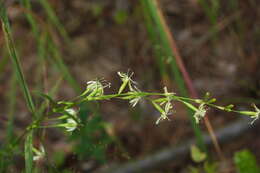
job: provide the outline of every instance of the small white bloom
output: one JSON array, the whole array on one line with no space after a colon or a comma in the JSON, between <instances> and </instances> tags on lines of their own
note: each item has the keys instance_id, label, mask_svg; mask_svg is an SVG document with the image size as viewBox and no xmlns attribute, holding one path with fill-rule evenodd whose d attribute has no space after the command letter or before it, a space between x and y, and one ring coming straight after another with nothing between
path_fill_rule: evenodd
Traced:
<instances>
[{"instance_id":1,"label":"small white bloom","mask_svg":"<svg viewBox=\"0 0 260 173\"><path fill-rule=\"evenodd\" d=\"M68 120L67 118L67 123L65 127L69 133L70 132L73 131L77 128L78 124L74 119L70 118Z\"/></svg>"},{"instance_id":2,"label":"small white bloom","mask_svg":"<svg viewBox=\"0 0 260 173\"><path fill-rule=\"evenodd\" d=\"M132 79L133 73L134 75L133 71L130 75L128 70L128 73L117 72L117 73L120 77L123 83L122 84L120 88L118 93L120 94L124 90L127 85L128 85L130 91L133 92L140 91L137 87L137 82L133 80Z\"/></svg>"},{"instance_id":3,"label":"small white bloom","mask_svg":"<svg viewBox=\"0 0 260 173\"><path fill-rule=\"evenodd\" d=\"M166 86L164 88L164 93L168 100L169 102L171 100L170 96L172 96L176 94L172 92L168 92L168 90Z\"/></svg>"},{"instance_id":4,"label":"small white bloom","mask_svg":"<svg viewBox=\"0 0 260 173\"><path fill-rule=\"evenodd\" d=\"M160 121L163 120L167 119L169 121L171 120L168 118L168 114L169 115L171 114L162 113L158 119L157 118L156 125L159 124Z\"/></svg>"},{"instance_id":5,"label":"small white bloom","mask_svg":"<svg viewBox=\"0 0 260 173\"><path fill-rule=\"evenodd\" d=\"M156 109L160 111L161 113L160 117L157 119L156 124L157 124L162 120L166 120L164 119L171 120L168 118L168 114L169 116L172 112L171 110L173 107L171 103L172 98L170 97L172 96L176 93L169 93L167 87L164 87L164 92L166 99L160 103L160 105L164 105L165 103L165 106L163 110L159 105L155 104L153 105L157 108Z\"/></svg>"},{"instance_id":6,"label":"small white bloom","mask_svg":"<svg viewBox=\"0 0 260 173\"><path fill-rule=\"evenodd\" d=\"M165 105L165 113L166 115L169 114L171 109L173 108L171 102L168 101Z\"/></svg>"},{"instance_id":7,"label":"small white bloom","mask_svg":"<svg viewBox=\"0 0 260 173\"><path fill-rule=\"evenodd\" d=\"M206 113L207 109L206 111L205 104L203 103L201 104L200 104L199 108L197 110L194 115L194 117L196 121L196 123L199 123L200 120L205 117Z\"/></svg>"},{"instance_id":8,"label":"small white bloom","mask_svg":"<svg viewBox=\"0 0 260 173\"><path fill-rule=\"evenodd\" d=\"M165 120L166 119L170 121L170 118L169 120L168 115L170 115L172 113L171 110L173 107L170 101L168 101L165 105L165 106L164 110L159 111L161 112L161 113L160 117L157 119L156 124L160 124L158 123L162 120Z\"/></svg>"},{"instance_id":9,"label":"small white bloom","mask_svg":"<svg viewBox=\"0 0 260 173\"><path fill-rule=\"evenodd\" d=\"M255 107L255 111L256 111L254 116L251 116L252 119L253 117L253 121L250 123L252 124L257 120L259 119L260 115L260 109L255 106L257 105L253 104L254 109Z\"/></svg>"},{"instance_id":10,"label":"small white bloom","mask_svg":"<svg viewBox=\"0 0 260 173\"><path fill-rule=\"evenodd\" d=\"M77 113L74 109L70 108L65 110L65 111L71 115L74 116L76 116Z\"/></svg>"},{"instance_id":11,"label":"small white bloom","mask_svg":"<svg viewBox=\"0 0 260 173\"><path fill-rule=\"evenodd\" d=\"M130 72L127 73L119 72L116 73L122 78L120 79L124 82L125 81L127 81L131 80L131 76L132 77L134 73L133 72L129 75L128 73Z\"/></svg>"},{"instance_id":12,"label":"small white bloom","mask_svg":"<svg viewBox=\"0 0 260 173\"><path fill-rule=\"evenodd\" d=\"M37 161L43 159L45 156L45 150L42 144L40 147L40 150L37 149L33 147L33 151L35 154L35 156L33 156L33 161Z\"/></svg>"},{"instance_id":13,"label":"small white bloom","mask_svg":"<svg viewBox=\"0 0 260 173\"><path fill-rule=\"evenodd\" d=\"M106 82L105 80L101 81L97 80L92 80L94 81L88 81L87 83L87 87L85 91L80 95L83 96L87 94L89 94L91 96L100 96L104 94L104 88L109 87L110 87L111 84L110 83L106 83L105 82ZM106 84L102 84L102 82L103 82Z\"/></svg>"},{"instance_id":14,"label":"small white bloom","mask_svg":"<svg viewBox=\"0 0 260 173\"><path fill-rule=\"evenodd\" d=\"M129 101L131 106L134 107L138 104L137 103L141 100L141 97L136 97L134 98Z\"/></svg>"},{"instance_id":15,"label":"small white bloom","mask_svg":"<svg viewBox=\"0 0 260 173\"><path fill-rule=\"evenodd\" d=\"M66 122L67 120L67 122L65 126L65 128L66 128L68 132L74 131L77 127L78 126L78 122L74 119L70 117L68 118L67 118ZM77 118L77 112L73 109L72 108L64 110L72 116L76 118Z\"/></svg>"},{"instance_id":16,"label":"small white bloom","mask_svg":"<svg viewBox=\"0 0 260 173\"><path fill-rule=\"evenodd\" d=\"M95 96L103 95L104 91L104 87L103 87L102 83L97 80L93 81L88 81L87 84L87 90L91 93L95 93Z\"/></svg>"}]
</instances>

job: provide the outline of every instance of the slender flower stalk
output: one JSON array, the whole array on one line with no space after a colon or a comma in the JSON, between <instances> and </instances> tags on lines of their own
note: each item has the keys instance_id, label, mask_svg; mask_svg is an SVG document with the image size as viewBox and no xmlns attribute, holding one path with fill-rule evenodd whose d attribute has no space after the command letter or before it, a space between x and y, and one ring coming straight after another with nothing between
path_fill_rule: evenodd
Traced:
<instances>
[{"instance_id":1,"label":"slender flower stalk","mask_svg":"<svg viewBox=\"0 0 260 173\"><path fill-rule=\"evenodd\" d=\"M134 107L139 103L141 99L146 99L152 104L154 108L160 112L160 117L157 119L155 124L159 124L163 120L170 120L168 116L173 112L172 102L180 102L189 108L194 111L194 118L198 124L205 116L207 111L207 107L211 107L222 111L238 113L247 116L249 116L254 120L250 123L252 124L259 119L260 115L260 109L253 104L255 111L239 111L233 109L234 105L220 106L213 103L217 100L214 98L210 98L208 93L206 95L207 97L203 99L196 99L185 97L179 96L172 92L168 92L167 87L164 87L164 93L153 93L140 91L136 86L138 84L132 79L133 73L126 73L118 72L117 74L121 77L122 83L117 93L108 95L104 94L104 88L110 87L110 83L104 83L104 81L94 80L87 82L87 86L85 91L78 97L72 101L59 101L55 103L52 109L54 113L63 114L57 118L49 118L50 121L65 120L67 123L62 123L54 124L47 126L41 126L37 128L43 128L62 127L66 128L66 131L71 132L79 127L80 121L74 108L78 106L82 103L101 100L118 99L128 100L132 108ZM123 92L127 89L127 92ZM195 105L199 104L199 106Z\"/></svg>"}]
</instances>

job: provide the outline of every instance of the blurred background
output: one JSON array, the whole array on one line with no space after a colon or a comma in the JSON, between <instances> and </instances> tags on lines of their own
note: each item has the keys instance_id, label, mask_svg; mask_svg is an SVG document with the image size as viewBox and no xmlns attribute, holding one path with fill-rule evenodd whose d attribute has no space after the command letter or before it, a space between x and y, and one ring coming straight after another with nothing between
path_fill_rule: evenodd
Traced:
<instances>
[{"instance_id":1,"label":"blurred background","mask_svg":"<svg viewBox=\"0 0 260 173\"><path fill-rule=\"evenodd\" d=\"M33 96L36 106L40 107L43 100L33 93L38 92L48 93L56 100L69 100L84 91L87 81L102 77L113 84L111 88L105 89L106 94L117 93L121 81L117 74L118 71L126 72L130 70L134 72L133 79L138 82L138 86L141 90L149 92L162 92L165 85L169 91L185 96L202 98L209 91L220 105L234 104L237 110L253 110L251 103L260 104L260 63L259 59L260 41L260 4L258 0L175 0L109 0L30 0L6 0L4 4L10 21L14 43L17 50L25 77ZM208 109L208 120L211 124L215 134L221 134L217 140L220 146L220 151L216 151L216 144L212 140L204 141L209 157L198 163L190 155L190 140L195 141L199 133L208 134L208 126L203 122L198 126L191 122L190 113L182 104L174 103L174 113L168 117L172 121L163 121L158 126L154 123L160 115L151 105L143 101L134 108L130 107L128 101L110 100L81 106L79 114L85 124L81 129L69 134L60 129L49 129L41 131L34 140L35 145L43 144L47 154L45 159L36 163L39 172L115 172L114 169L120 172L134 172L131 168L136 168L135 172L190 172L194 171L205 172L206 161L215 172L237 172L234 160L236 153L243 149L247 149L256 157L256 162L260 163L260 153L259 124L250 125L250 119L241 119L241 115ZM21 135L31 121L31 116L27 108L12 65L2 30L0 31L0 137L2 169L11 172L21 172L24 168L23 147L21 142L12 155L6 156L3 146L14 138ZM164 152L169 153L169 157L162 155L156 158L154 154ZM143 161L150 158L147 166ZM180 67L180 61L185 65Z\"/></svg>"}]
</instances>

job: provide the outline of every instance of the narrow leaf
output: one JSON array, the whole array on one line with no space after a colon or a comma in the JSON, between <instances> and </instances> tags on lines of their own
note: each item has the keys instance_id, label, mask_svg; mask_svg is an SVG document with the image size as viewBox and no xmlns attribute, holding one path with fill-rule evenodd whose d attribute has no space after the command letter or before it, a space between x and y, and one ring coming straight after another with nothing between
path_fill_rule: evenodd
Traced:
<instances>
[{"instance_id":1,"label":"narrow leaf","mask_svg":"<svg viewBox=\"0 0 260 173\"><path fill-rule=\"evenodd\" d=\"M33 149L32 151L33 147L33 133L31 130L27 135L25 141L25 150L24 148L25 156L25 163L26 173L32 173L33 167Z\"/></svg>"}]
</instances>

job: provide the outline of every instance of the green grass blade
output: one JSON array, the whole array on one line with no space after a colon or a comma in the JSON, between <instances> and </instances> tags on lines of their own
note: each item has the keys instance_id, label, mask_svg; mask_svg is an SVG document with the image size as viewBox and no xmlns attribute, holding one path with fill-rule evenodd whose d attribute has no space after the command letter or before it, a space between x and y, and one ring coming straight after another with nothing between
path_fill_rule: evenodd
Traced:
<instances>
[{"instance_id":1,"label":"green grass blade","mask_svg":"<svg viewBox=\"0 0 260 173\"><path fill-rule=\"evenodd\" d=\"M16 99L17 87L16 85L17 81L15 73L12 73L11 79L9 85L9 89L6 96L8 101L8 119L6 131L6 135L5 139L0 147L0 172L7 172L8 168L10 164L10 160L9 159L11 155L10 154L7 150L8 147L10 146L14 139L15 138L13 129L14 125L13 123L14 121L14 116L16 103Z\"/></svg>"},{"instance_id":2,"label":"green grass blade","mask_svg":"<svg viewBox=\"0 0 260 173\"><path fill-rule=\"evenodd\" d=\"M25 154L25 167L26 173L32 173L33 171L33 152L32 150L33 146L32 142L34 141L32 141L33 137L33 133L31 130L27 135L25 141L25 146L24 150Z\"/></svg>"},{"instance_id":3,"label":"green grass blade","mask_svg":"<svg viewBox=\"0 0 260 173\"><path fill-rule=\"evenodd\" d=\"M0 15L2 23L2 26L4 33L5 38L10 56L13 63L14 68L20 85L24 94L27 105L29 109L32 113L34 112L35 108L33 101L23 74L19 59L13 42L11 34L11 30L6 12L5 8L4 8L3 4L0 4Z\"/></svg>"},{"instance_id":4,"label":"green grass blade","mask_svg":"<svg viewBox=\"0 0 260 173\"><path fill-rule=\"evenodd\" d=\"M144 18L147 30L152 43L153 44L154 52L156 56L157 57L163 57L164 55L163 51L160 45L157 45L157 44L159 41L157 35L156 29L154 29L153 22L153 20L151 16L148 8L144 8L143 7L144 13ZM161 76L163 76L163 77L167 75L166 69L164 64L164 60L163 58L156 58L157 64L158 65ZM141 4L145 7L145 1L140 1L144 4Z\"/></svg>"},{"instance_id":5,"label":"green grass blade","mask_svg":"<svg viewBox=\"0 0 260 173\"><path fill-rule=\"evenodd\" d=\"M167 35L167 31L164 30L163 21L161 21L160 17L157 10L154 0L143 0L141 1L144 11L144 13L149 13L144 15L146 16L150 16L152 23L151 25L151 21L149 21L148 30L152 35L152 40L155 40L155 44L160 47L160 48L162 52L158 57L162 62L166 62L168 58L170 58L169 65L174 78L178 86L178 87L180 94L187 97L188 96L188 92L186 87L184 81L182 74L180 72L174 57L176 56L174 55ZM206 147L203 142L201 129L199 127L196 123L194 118L193 115L194 113L189 109L187 109L187 113L188 113L191 124L197 140L198 145L202 151L206 151ZM163 66L165 67L160 67L167 69L166 65Z\"/></svg>"},{"instance_id":6,"label":"green grass blade","mask_svg":"<svg viewBox=\"0 0 260 173\"><path fill-rule=\"evenodd\" d=\"M10 56L11 59L13 63L13 67L17 76L18 81L21 87L24 94L28 109L29 109L32 114L33 118L35 118L35 108L33 100L24 77L20 63L11 34L11 30L8 18L5 7L2 1L0 1L0 16L2 23L2 27L3 29L6 42ZM25 157L26 171L27 173L31 173L32 171L32 135L33 131L31 130L26 138L25 147Z\"/></svg>"}]
</instances>

